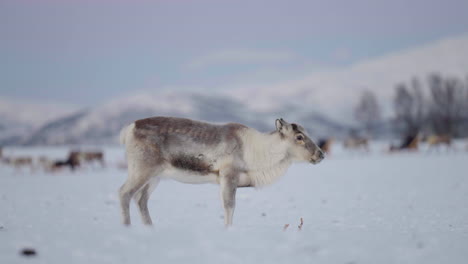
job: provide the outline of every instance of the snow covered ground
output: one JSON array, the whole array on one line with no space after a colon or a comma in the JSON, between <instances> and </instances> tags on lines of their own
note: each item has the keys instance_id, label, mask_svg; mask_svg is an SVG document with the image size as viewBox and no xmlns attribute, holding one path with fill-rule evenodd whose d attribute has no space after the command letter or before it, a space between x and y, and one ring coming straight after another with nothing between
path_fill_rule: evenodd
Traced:
<instances>
[{"instance_id":1,"label":"snow covered ground","mask_svg":"<svg viewBox=\"0 0 468 264\"><path fill-rule=\"evenodd\" d=\"M104 169L97 167L72 173L65 171L51 175L43 172L18 171L2 165L0 169L0 263L179 263L425 263L468 263L468 153L460 146L457 152L410 153L386 154L381 151L385 146L376 144L371 153L347 152L338 148L320 164L315 166L306 164L294 165L280 181L271 186L259 190L243 189L238 190L234 227L228 230L223 227L222 212L217 185L189 185L168 181L162 182L153 194L150 203L150 210L155 224L152 228L142 226L136 207L132 204L132 225L129 229L120 224L117 190L126 178L126 172L111 166L123 158L122 148L106 148L106 155L109 166ZM57 157L65 156L67 148L11 149L4 150L4 155L21 155L27 153ZM20 254L21 249L30 247L36 250L37 256L25 257ZM297 229L301 216L305 220L301 231ZM284 224L290 224L289 228L283 231Z\"/></svg>"}]
</instances>

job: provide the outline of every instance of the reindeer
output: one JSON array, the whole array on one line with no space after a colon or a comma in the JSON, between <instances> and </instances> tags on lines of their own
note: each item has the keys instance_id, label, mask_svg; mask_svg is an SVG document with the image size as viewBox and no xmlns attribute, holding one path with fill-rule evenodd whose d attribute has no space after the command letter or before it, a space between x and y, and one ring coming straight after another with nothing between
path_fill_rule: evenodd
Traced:
<instances>
[{"instance_id":1,"label":"reindeer","mask_svg":"<svg viewBox=\"0 0 468 264\"><path fill-rule=\"evenodd\" d=\"M69 168L73 171L80 166L80 161L79 157L80 153L76 151L70 151L70 152L67 159L65 160L57 160L51 163L50 169L51 171L55 171L64 167L71 167Z\"/></svg>"},{"instance_id":2,"label":"reindeer","mask_svg":"<svg viewBox=\"0 0 468 264\"><path fill-rule=\"evenodd\" d=\"M22 167L27 167L32 168L33 162L33 158L29 156L23 156L19 157L15 157L11 159L11 164L17 169L21 168Z\"/></svg>"},{"instance_id":3,"label":"reindeer","mask_svg":"<svg viewBox=\"0 0 468 264\"><path fill-rule=\"evenodd\" d=\"M282 119L276 119L276 130L270 133L261 133L256 130L237 123L231 123L222 125L206 123L183 118L165 117L153 117L139 120L123 128L120 134L120 142L125 145L128 167L128 178L119 191L121 209L123 224L130 225L130 215L129 211L130 201L133 197L138 205L144 224L151 226L152 222L147 205L149 196L162 178L168 178L187 183L214 183L220 185L221 198L224 209L224 218L225 226L232 225L235 202L236 188L241 187L261 187L272 183L284 174L292 163L296 161L303 161L318 164L324 157L322 150L308 137L303 127L294 123L290 124Z\"/></svg>"},{"instance_id":4,"label":"reindeer","mask_svg":"<svg viewBox=\"0 0 468 264\"><path fill-rule=\"evenodd\" d=\"M324 153L329 154L330 154L331 148L331 146L333 142L333 138L328 138L324 139L320 139L317 145L319 146L319 147Z\"/></svg>"},{"instance_id":5,"label":"reindeer","mask_svg":"<svg viewBox=\"0 0 468 264\"><path fill-rule=\"evenodd\" d=\"M452 148L452 140L451 136L447 135L432 135L427 138L428 150L429 151L433 150L434 149L438 150L438 146L439 147L443 145L446 145L447 149L448 150Z\"/></svg>"},{"instance_id":6,"label":"reindeer","mask_svg":"<svg viewBox=\"0 0 468 264\"><path fill-rule=\"evenodd\" d=\"M84 161L82 162L91 163L95 161L99 163L101 167L105 167L104 157L104 153L101 151L89 151L87 152L81 152L81 159Z\"/></svg>"},{"instance_id":7,"label":"reindeer","mask_svg":"<svg viewBox=\"0 0 468 264\"><path fill-rule=\"evenodd\" d=\"M395 145L391 144L389 148L389 152L406 151L417 151L418 149L419 142L421 137L419 133L415 135L408 135L405 137L400 145Z\"/></svg>"},{"instance_id":8,"label":"reindeer","mask_svg":"<svg viewBox=\"0 0 468 264\"><path fill-rule=\"evenodd\" d=\"M343 146L347 149L361 149L367 152L369 151L368 140L367 138L358 138L352 137L347 139L346 139L343 144Z\"/></svg>"}]
</instances>

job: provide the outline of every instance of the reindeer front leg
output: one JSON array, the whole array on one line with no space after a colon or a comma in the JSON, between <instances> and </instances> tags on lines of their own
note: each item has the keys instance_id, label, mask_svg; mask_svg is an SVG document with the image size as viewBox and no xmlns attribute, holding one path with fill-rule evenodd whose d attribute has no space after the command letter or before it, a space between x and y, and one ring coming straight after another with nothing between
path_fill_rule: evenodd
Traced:
<instances>
[{"instance_id":1,"label":"reindeer front leg","mask_svg":"<svg viewBox=\"0 0 468 264\"><path fill-rule=\"evenodd\" d=\"M225 226L227 227L232 225L233 214L235 207L235 200L236 190L238 185L239 179L239 172L233 169L229 169L220 173L220 177L221 197L225 213L224 216Z\"/></svg>"}]
</instances>

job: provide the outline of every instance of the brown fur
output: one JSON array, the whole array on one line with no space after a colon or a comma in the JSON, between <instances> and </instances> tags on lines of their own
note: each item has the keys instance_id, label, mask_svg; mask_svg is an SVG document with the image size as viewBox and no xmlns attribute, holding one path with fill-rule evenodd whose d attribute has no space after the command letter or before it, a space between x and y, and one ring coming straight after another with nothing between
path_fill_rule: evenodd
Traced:
<instances>
[{"instance_id":1,"label":"brown fur","mask_svg":"<svg viewBox=\"0 0 468 264\"><path fill-rule=\"evenodd\" d=\"M212 166L202 160L203 157L188 156L188 155L181 154L181 155L173 157L171 161L171 165L175 167L180 169L187 170L201 174L205 174L214 173L212 169Z\"/></svg>"},{"instance_id":2,"label":"brown fur","mask_svg":"<svg viewBox=\"0 0 468 264\"><path fill-rule=\"evenodd\" d=\"M439 145L444 144L451 147L452 139L449 135L431 135L427 140L428 145L431 146Z\"/></svg>"},{"instance_id":3,"label":"brown fur","mask_svg":"<svg viewBox=\"0 0 468 264\"><path fill-rule=\"evenodd\" d=\"M188 135L192 139L209 145L214 144L219 144L222 139L220 136L219 130L223 129L227 129L229 132L227 136L229 140L237 137L235 133L238 129L247 128L243 125L234 123L231 123L226 126L219 126L206 123L183 118L153 117L135 121L135 137L144 141L152 141L156 135L169 141L171 138L175 138L179 135Z\"/></svg>"},{"instance_id":4,"label":"brown fur","mask_svg":"<svg viewBox=\"0 0 468 264\"><path fill-rule=\"evenodd\" d=\"M223 141L232 142L231 147L232 153L235 149L242 148L242 143L236 132L247 127L236 123L231 123L224 125L215 125L183 118L161 117L153 117L135 121L134 135L136 140L140 142L143 150L147 153L145 156L153 158L145 160L150 165L157 165L167 161L183 167L188 170L192 167L194 172L209 171L200 167L211 165L207 164L203 165L190 158L181 159L181 155L175 156L169 156L166 154L172 151L167 151L170 146L177 142L185 142L188 138L197 144L208 145L214 145L219 144Z\"/></svg>"}]
</instances>

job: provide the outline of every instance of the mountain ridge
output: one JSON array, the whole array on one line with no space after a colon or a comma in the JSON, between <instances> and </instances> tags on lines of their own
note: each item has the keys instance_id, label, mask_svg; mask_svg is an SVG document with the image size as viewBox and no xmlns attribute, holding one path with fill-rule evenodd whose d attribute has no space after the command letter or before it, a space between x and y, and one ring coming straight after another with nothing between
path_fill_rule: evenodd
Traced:
<instances>
[{"instance_id":1,"label":"mountain ridge","mask_svg":"<svg viewBox=\"0 0 468 264\"><path fill-rule=\"evenodd\" d=\"M366 89L375 93L381 105L384 119L389 119L392 113L391 105L395 87L398 83L410 81L412 77L424 78L435 72L448 76L463 78L468 74L468 35L436 41L417 48L406 49L356 63L348 67L323 71L315 71L300 78L268 85L247 85L216 93L204 92L171 91L155 92L141 92L124 97L114 98L102 104L86 110L81 110L46 120L42 124L23 122L24 118L10 118L15 116L15 110L9 118L1 118L8 107L19 108L13 104L0 109L0 129L11 126L18 127L9 133L6 141L29 144L111 143L115 143L120 127L137 119L159 115L179 116L214 122L240 122L263 131L273 130L274 120L279 117L301 123L316 137L345 136L349 130L357 125L353 117L353 107L357 104L361 91ZM40 116L40 111L33 111L29 117Z\"/></svg>"}]
</instances>

